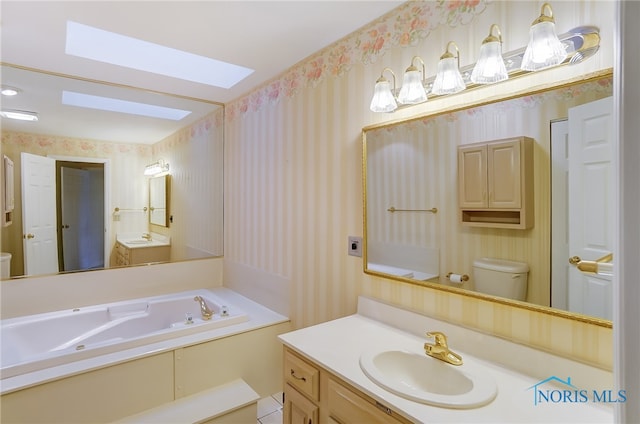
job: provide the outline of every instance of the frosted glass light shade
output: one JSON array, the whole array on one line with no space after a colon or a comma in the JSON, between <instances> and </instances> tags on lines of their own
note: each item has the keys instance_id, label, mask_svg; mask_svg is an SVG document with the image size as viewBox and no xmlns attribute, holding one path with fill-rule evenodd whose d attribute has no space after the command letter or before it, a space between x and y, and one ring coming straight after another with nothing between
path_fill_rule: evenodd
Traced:
<instances>
[{"instance_id":1,"label":"frosted glass light shade","mask_svg":"<svg viewBox=\"0 0 640 424\"><path fill-rule=\"evenodd\" d=\"M434 94L441 95L453 94L463 90L467 87L466 86L459 71L457 59L454 57L445 57L440 59L437 68L437 72L431 92Z\"/></svg>"},{"instance_id":2,"label":"frosted glass light shade","mask_svg":"<svg viewBox=\"0 0 640 424\"><path fill-rule=\"evenodd\" d=\"M470 78L473 83L480 84L489 84L499 82L508 79L508 75L501 51L501 44L498 40L491 42L487 42L482 44L478 61L477 61Z\"/></svg>"},{"instance_id":3,"label":"frosted glass light shade","mask_svg":"<svg viewBox=\"0 0 640 424\"><path fill-rule=\"evenodd\" d=\"M404 75L401 89L398 96L398 101L403 104L411 105L421 103L427 101L427 94L422 82L419 69L413 68L413 70L407 70Z\"/></svg>"},{"instance_id":4,"label":"frosted glass light shade","mask_svg":"<svg viewBox=\"0 0 640 424\"><path fill-rule=\"evenodd\" d=\"M531 26L530 31L530 39L523 58L521 69L528 71L535 71L547 68L561 64L568 55L564 46L557 37L554 22L550 21L543 21Z\"/></svg>"},{"instance_id":5,"label":"frosted glass light shade","mask_svg":"<svg viewBox=\"0 0 640 424\"><path fill-rule=\"evenodd\" d=\"M370 106L370 110L374 112L392 112L398 108L397 103L395 99L391 90L391 86L389 81L385 79L378 81L375 85L374 90L374 94Z\"/></svg>"}]
</instances>

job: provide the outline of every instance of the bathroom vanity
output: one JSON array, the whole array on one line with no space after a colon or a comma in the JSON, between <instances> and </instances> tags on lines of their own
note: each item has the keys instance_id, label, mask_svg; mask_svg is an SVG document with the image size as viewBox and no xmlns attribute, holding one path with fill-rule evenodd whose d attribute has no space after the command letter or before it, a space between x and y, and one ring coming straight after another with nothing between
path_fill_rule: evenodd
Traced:
<instances>
[{"instance_id":1,"label":"bathroom vanity","mask_svg":"<svg viewBox=\"0 0 640 424\"><path fill-rule=\"evenodd\" d=\"M338 376L325 369L317 363L306 359L292 349L285 347L284 352L284 424L303 423L337 423L341 422L350 423L407 423L411 422L384 404L369 396Z\"/></svg>"},{"instance_id":2,"label":"bathroom vanity","mask_svg":"<svg viewBox=\"0 0 640 424\"><path fill-rule=\"evenodd\" d=\"M592 399L592 391L604 392L613 386L613 378L610 372L440 321L369 298L360 297L357 314L278 336L284 345L284 423L335 423L514 422L613 422L613 413L610 404ZM424 355L424 343L428 341L426 331L441 331L449 336L449 348L462 356L463 365L455 366ZM387 362L385 371L391 382L387 385L372 378L362 358L383 352L420 358L412 363L392 360ZM585 402L546 402L537 395L539 391L562 391L563 387L552 384L556 380L564 381L568 378L573 390L586 390ZM475 404L469 393L493 384L496 391L486 391L481 402ZM395 388L392 380L401 381L405 376L415 376L405 390ZM459 388L454 375L463 375Z\"/></svg>"},{"instance_id":3,"label":"bathroom vanity","mask_svg":"<svg viewBox=\"0 0 640 424\"><path fill-rule=\"evenodd\" d=\"M115 252L115 261L117 266L122 266L149 263L158 262L166 262L170 260L170 238L161 235L152 233L145 239L141 235L133 236L118 236L116 241Z\"/></svg>"}]
</instances>

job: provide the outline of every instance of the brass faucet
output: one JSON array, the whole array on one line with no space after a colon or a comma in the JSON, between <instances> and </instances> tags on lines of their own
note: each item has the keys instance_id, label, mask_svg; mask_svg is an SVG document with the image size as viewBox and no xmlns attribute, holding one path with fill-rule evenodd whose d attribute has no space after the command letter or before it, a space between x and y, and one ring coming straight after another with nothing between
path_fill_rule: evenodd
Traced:
<instances>
[{"instance_id":1,"label":"brass faucet","mask_svg":"<svg viewBox=\"0 0 640 424\"><path fill-rule=\"evenodd\" d=\"M425 354L453 365L463 365L462 357L448 348L446 335L441 332L426 332L427 337L433 337L435 340L435 344L426 343L424 344Z\"/></svg>"},{"instance_id":2,"label":"brass faucet","mask_svg":"<svg viewBox=\"0 0 640 424\"><path fill-rule=\"evenodd\" d=\"M205 301L201 296L195 296L193 300L199 302L202 318L204 320L210 320L214 313L208 306Z\"/></svg>"},{"instance_id":3,"label":"brass faucet","mask_svg":"<svg viewBox=\"0 0 640 424\"><path fill-rule=\"evenodd\" d=\"M151 237L152 238L150 234L148 233L143 233L141 237L146 240L151 241Z\"/></svg>"}]
</instances>

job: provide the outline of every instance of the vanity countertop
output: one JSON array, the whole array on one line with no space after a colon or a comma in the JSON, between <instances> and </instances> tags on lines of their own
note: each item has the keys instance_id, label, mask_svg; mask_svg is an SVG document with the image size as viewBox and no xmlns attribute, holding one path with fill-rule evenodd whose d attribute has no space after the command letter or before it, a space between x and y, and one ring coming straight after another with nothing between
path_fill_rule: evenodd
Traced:
<instances>
[{"instance_id":1,"label":"vanity countertop","mask_svg":"<svg viewBox=\"0 0 640 424\"><path fill-rule=\"evenodd\" d=\"M150 239L146 239L142 237L142 233L125 233L116 235L116 240L128 248L135 249L153 247L170 246L170 237L155 233L150 233Z\"/></svg>"},{"instance_id":2,"label":"vanity countertop","mask_svg":"<svg viewBox=\"0 0 640 424\"><path fill-rule=\"evenodd\" d=\"M599 373L610 374L602 370L584 371L584 363L574 367L565 365L571 362L565 359L549 360L550 354L541 352L539 357L533 349L517 345L511 351L509 347L503 354L523 356L515 359L539 370L536 377L512 369L468 353L455 342L464 338L477 344L477 349L488 349L482 345L494 338L486 335L465 337L463 333L472 331L459 327L457 332L452 325L419 315L426 320L418 325L428 325L422 332L442 330L449 335L449 345L452 350L460 354L465 362L483 366L494 379L498 386L498 396L488 405L472 409L450 409L431 406L407 400L376 385L364 374L359 365L359 358L363 352L385 349L423 353L423 344L427 341L426 337L418 337L412 330L404 331L379 319L392 309L383 304L383 312L375 308L361 308L359 302L359 313L346 317L281 335L280 340L287 346L343 379L371 397L383 403L413 422L420 423L450 422L454 423L469 422L524 422L535 423L558 422L566 423L613 422L613 411L610 405L593 402L592 393L595 389L600 393L611 388L608 380L594 385L594 376L598 379ZM568 388L563 386L554 387L544 381L553 375L564 381L570 376L572 384L584 391L586 399L580 395L567 398L580 400L576 402L534 402L536 388L562 391ZM499 349L508 341L500 340L495 347ZM539 374L552 371L553 367L559 367L554 374Z\"/></svg>"}]
</instances>

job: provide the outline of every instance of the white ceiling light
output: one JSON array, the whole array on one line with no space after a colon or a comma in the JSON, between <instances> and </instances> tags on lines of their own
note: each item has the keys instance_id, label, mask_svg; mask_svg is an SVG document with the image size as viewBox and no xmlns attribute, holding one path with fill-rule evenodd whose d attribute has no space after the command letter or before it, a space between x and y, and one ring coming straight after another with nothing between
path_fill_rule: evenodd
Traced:
<instances>
[{"instance_id":1,"label":"white ceiling light","mask_svg":"<svg viewBox=\"0 0 640 424\"><path fill-rule=\"evenodd\" d=\"M228 89L255 71L251 69L206 57L103 30L71 21L67 21L66 54L181 79Z\"/></svg>"},{"instance_id":2,"label":"white ceiling light","mask_svg":"<svg viewBox=\"0 0 640 424\"><path fill-rule=\"evenodd\" d=\"M117 99L74 92L63 91L62 96L62 103L67 105L130 114L171 120L178 121L191 113L191 111L176 109L160 106Z\"/></svg>"},{"instance_id":3,"label":"white ceiling light","mask_svg":"<svg viewBox=\"0 0 640 424\"><path fill-rule=\"evenodd\" d=\"M28 121L38 121L38 114L35 112L16 110L3 110L0 112L0 116L6 118L17 120Z\"/></svg>"},{"instance_id":4,"label":"white ceiling light","mask_svg":"<svg viewBox=\"0 0 640 424\"><path fill-rule=\"evenodd\" d=\"M1 90L1 94L5 96L13 96L17 95L20 91L18 88L7 86L2 86Z\"/></svg>"}]
</instances>

